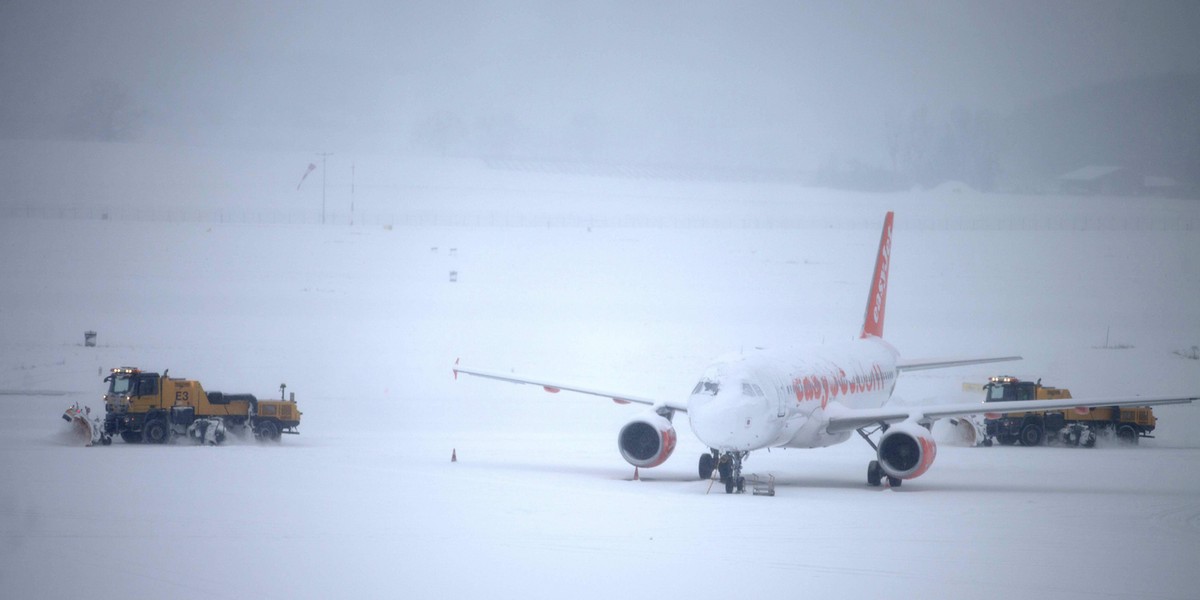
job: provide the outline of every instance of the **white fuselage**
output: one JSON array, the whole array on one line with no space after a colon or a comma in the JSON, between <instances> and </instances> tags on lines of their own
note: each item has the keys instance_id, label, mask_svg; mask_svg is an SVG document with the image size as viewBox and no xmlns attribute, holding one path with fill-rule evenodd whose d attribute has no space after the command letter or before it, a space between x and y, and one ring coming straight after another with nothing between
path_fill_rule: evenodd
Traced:
<instances>
[{"instance_id":1,"label":"white fuselage","mask_svg":"<svg viewBox=\"0 0 1200 600\"><path fill-rule=\"evenodd\" d=\"M780 353L759 352L722 358L708 367L687 402L689 420L693 431L701 442L720 451L748 451L771 447L815 448L837 444L849 438L850 432L831 434L826 431L829 416L845 409L879 408L889 399L896 381L898 352L881 338L869 337L848 342Z\"/></svg>"}]
</instances>

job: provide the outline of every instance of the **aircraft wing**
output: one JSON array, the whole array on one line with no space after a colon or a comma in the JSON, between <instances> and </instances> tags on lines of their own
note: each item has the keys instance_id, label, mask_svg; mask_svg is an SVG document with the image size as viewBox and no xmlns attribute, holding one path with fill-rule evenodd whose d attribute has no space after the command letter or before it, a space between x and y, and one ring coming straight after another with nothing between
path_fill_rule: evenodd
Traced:
<instances>
[{"instance_id":1,"label":"aircraft wing","mask_svg":"<svg viewBox=\"0 0 1200 600\"><path fill-rule=\"evenodd\" d=\"M471 368L461 366L456 362L454 369L455 379L460 373L517 384L528 384L540 386L546 391L552 393L557 393L564 390L583 394L608 398L619 404L626 404L631 403L648 405L657 407L661 406L677 411L686 412L686 405L682 403L658 401L654 399L633 395L617 393L537 378L529 378L508 373L502 373Z\"/></svg>"},{"instance_id":2,"label":"aircraft wing","mask_svg":"<svg viewBox=\"0 0 1200 600\"><path fill-rule=\"evenodd\" d=\"M840 406L831 414L827 429L829 433L845 432L873 425L914 420L921 422L930 422L942 418L979 414L1019 412L1114 406L1148 406L1187 403L1200 400L1200 395L1184 396L1131 397L1099 399L1078 398L1055 400L1037 400L937 405L884 407L873 409L853 409Z\"/></svg>"},{"instance_id":3,"label":"aircraft wing","mask_svg":"<svg viewBox=\"0 0 1200 600\"><path fill-rule=\"evenodd\" d=\"M901 360L897 362L896 367L899 372L953 367L1009 361L1022 360L1022 356L1005 356L1001 357L981 357L959 358L933 358Z\"/></svg>"}]
</instances>

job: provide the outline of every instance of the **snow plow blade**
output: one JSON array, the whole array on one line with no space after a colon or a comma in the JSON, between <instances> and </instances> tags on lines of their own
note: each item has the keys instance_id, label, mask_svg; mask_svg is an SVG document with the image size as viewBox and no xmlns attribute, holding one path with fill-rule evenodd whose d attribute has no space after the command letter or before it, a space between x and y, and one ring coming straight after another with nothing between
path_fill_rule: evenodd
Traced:
<instances>
[{"instance_id":1,"label":"snow plow blade","mask_svg":"<svg viewBox=\"0 0 1200 600\"><path fill-rule=\"evenodd\" d=\"M112 439L103 434L100 422L90 418L90 407L80 407L78 403L75 403L64 411L62 417L69 425L71 429L71 437L83 446L91 446L97 443L108 445Z\"/></svg>"},{"instance_id":2,"label":"snow plow blade","mask_svg":"<svg viewBox=\"0 0 1200 600\"><path fill-rule=\"evenodd\" d=\"M976 416L970 415L949 420L954 427L954 439L958 444L971 447L985 445L986 435L983 422Z\"/></svg>"}]
</instances>

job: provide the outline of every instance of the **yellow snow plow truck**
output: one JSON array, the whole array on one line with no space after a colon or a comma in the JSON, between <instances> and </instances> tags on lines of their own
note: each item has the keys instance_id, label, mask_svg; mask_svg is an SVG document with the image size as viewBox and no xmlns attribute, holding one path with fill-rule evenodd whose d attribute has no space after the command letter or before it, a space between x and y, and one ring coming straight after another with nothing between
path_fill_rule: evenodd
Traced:
<instances>
[{"instance_id":1,"label":"yellow snow plow truck","mask_svg":"<svg viewBox=\"0 0 1200 600\"><path fill-rule=\"evenodd\" d=\"M1140 437L1150 437L1156 425L1156 419L1150 407L1119 407L1113 406L1047 411L1013 412L1002 414L986 413L984 445L991 446L993 438L1002 445L1020 444L1026 446L1035 446L1047 441L1056 441L1066 445L1092 447L1099 436L1113 435L1121 442L1135 445ZM985 402L1057 399L1068 399L1072 397L1068 389L1042 386L1040 378L1037 382L1022 381L1012 376L994 376L984 387L986 393Z\"/></svg>"},{"instance_id":2,"label":"yellow snow plow truck","mask_svg":"<svg viewBox=\"0 0 1200 600\"><path fill-rule=\"evenodd\" d=\"M260 400L251 394L224 394L220 392L205 392L198 381L168 377L167 370L161 375L130 367L113 368L105 380L109 386L104 397L105 405L104 434L109 437L119 435L127 443L166 443L176 436L185 436L197 442L216 445L224 441L228 431L239 434L248 431L257 439L265 441L278 441L283 433L297 434L301 415L294 398L294 393L286 400ZM286 386L280 385L281 395Z\"/></svg>"}]
</instances>

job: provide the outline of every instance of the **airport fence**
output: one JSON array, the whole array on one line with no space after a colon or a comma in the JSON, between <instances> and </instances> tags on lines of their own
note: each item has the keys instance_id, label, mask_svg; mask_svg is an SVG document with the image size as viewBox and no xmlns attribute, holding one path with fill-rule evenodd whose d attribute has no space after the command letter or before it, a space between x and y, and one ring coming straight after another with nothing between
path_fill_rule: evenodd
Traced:
<instances>
[{"instance_id":1,"label":"airport fence","mask_svg":"<svg viewBox=\"0 0 1200 600\"><path fill-rule=\"evenodd\" d=\"M825 229L873 229L879 227L879 216L861 211L851 214L818 210L808 212L798 208L779 209L785 214L748 216L727 214L594 214L440 211L329 213L324 216L305 211L165 208L139 209L90 207L0 206L0 219L86 220L179 223L348 226L398 228L443 227L457 228L474 227L609 229L759 229L802 230ZM1192 211L1115 212L1106 214L1064 213L1041 213L988 215L968 214L929 215L915 211L902 216L905 230L952 231L1156 231L1200 232L1200 213L1199 209Z\"/></svg>"}]
</instances>

